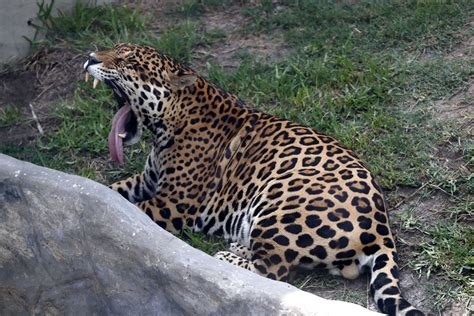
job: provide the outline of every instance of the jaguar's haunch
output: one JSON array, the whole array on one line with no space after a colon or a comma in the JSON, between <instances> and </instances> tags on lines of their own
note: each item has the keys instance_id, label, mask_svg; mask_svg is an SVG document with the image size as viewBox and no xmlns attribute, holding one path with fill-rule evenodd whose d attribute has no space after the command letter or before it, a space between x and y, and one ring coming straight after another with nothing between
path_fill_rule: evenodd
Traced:
<instances>
[{"instance_id":1,"label":"jaguar's haunch","mask_svg":"<svg viewBox=\"0 0 474 316\"><path fill-rule=\"evenodd\" d=\"M123 161L122 143L134 143L146 127L152 132L153 145L143 172L110 186L140 208L159 225L174 234L187 227L193 230L223 236L233 242L229 250L217 253L215 257L270 278L287 281L291 270L296 267L312 268L326 268L330 273L354 280L366 266L371 270L371 291L380 310L391 315L423 315L401 296L398 279L397 254L390 228L382 193L371 174L353 152L343 147L332 137L321 134L310 128L253 110L233 94L223 91L183 65L149 47L121 43L110 50L91 53L84 67L97 80L105 82L112 89L122 107L114 118L109 138L110 153L114 160Z\"/></svg>"}]
</instances>

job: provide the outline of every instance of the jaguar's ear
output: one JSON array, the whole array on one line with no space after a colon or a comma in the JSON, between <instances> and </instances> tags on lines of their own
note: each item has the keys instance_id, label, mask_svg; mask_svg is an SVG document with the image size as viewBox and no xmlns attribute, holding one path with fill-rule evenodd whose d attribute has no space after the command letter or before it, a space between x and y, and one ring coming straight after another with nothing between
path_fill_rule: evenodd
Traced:
<instances>
[{"instance_id":1,"label":"jaguar's ear","mask_svg":"<svg viewBox=\"0 0 474 316\"><path fill-rule=\"evenodd\" d=\"M169 82L173 89L176 90L181 90L195 83L197 79L197 75L195 74L190 73L176 74L173 73L169 75Z\"/></svg>"}]
</instances>

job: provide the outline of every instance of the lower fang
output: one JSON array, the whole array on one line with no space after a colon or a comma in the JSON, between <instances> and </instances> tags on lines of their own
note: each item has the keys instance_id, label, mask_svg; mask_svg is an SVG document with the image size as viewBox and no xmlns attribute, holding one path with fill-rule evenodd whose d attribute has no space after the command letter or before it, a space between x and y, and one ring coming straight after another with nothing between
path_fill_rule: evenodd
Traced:
<instances>
[{"instance_id":1,"label":"lower fang","mask_svg":"<svg viewBox=\"0 0 474 316\"><path fill-rule=\"evenodd\" d=\"M126 133L121 133L117 134L120 138L125 138L126 137Z\"/></svg>"},{"instance_id":2,"label":"lower fang","mask_svg":"<svg viewBox=\"0 0 474 316\"><path fill-rule=\"evenodd\" d=\"M89 78L89 74L90 73L86 72L85 77L85 82L88 82Z\"/></svg>"},{"instance_id":3,"label":"lower fang","mask_svg":"<svg viewBox=\"0 0 474 316\"><path fill-rule=\"evenodd\" d=\"M93 84L93 88L94 90L97 86L99 82L100 81L96 78L94 78Z\"/></svg>"}]
</instances>

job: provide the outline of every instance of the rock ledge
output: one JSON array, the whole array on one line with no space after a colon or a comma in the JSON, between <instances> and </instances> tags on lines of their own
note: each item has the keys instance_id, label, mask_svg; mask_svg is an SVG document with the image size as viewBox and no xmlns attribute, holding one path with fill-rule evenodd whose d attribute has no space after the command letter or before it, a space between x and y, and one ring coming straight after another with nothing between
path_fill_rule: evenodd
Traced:
<instances>
[{"instance_id":1,"label":"rock ledge","mask_svg":"<svg viewBox=\"0 0 474 316\"><path fill-rule=\"evenodd\" d=\"M269 280L247 271L217 260L195 249L158 227L148 217L118 194L99 184L90 180L37 166L0 154L0 311L5 315L237 315L377 315L355 304L326 300L300 290L288 284Z\"/></svg>"}]
</instances>

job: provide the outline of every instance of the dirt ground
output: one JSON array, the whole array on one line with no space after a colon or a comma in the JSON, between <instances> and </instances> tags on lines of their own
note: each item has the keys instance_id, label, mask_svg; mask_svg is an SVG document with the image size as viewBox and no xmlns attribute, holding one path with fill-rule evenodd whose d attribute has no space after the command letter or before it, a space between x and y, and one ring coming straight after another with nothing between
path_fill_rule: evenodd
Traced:
<instances>
[{"instance_id":1,"label":"dirt ground","mask_svg":"<svg viewBox=\"0 0 474 316\"><path fill-rule=\"evenodd\" d=\"M55 130L55 121L51 114L58 100L65 99L70 95L82 73L83 56L73 52L66 48L60 48L52 51L44 48L17 65L12 65L0 74L0 109L9 106L14 106L27 121L8 127L0 127L0 144L22 145L26 144L40 136L32 110L41 123L43 130Z\"/></svg>"},{"instance_id":2,"label":"dirt ground","mask_svg":"<svg viewBox=\"0 0 474 316\"><path fill-rule=\"evenodd\" d=\"M203 19L205 28L210 31L217 28L225 32L226 39L217 43L209 48L201 48L196 50L197 58L195 68L205 70L205 68L202 62L203 60L217 64L227 70L235 69L239 63L239 59L235 56L250 54L257 57L258 60L266 63L279 60L285 57L289 51L289 47L284 43L283 35L279 32L275 32L270 35L258 35L250 34L242 35L241 28L248 23L249 18L242 15L240 7L233 6L225 10L204 12Z\"/></svg>"},{"instance_id":3,"label":"dirt ground","mask_svg":"<svg viewBox=\"0 0 474 316\"><path fill-rule=\"evenodd\" d=\"M0 73L0 108L14 105L27 119L27 123L8 127L0 127L0 144L23 145L40 136L32 115L30 104L33 108L44 129L50 130L55 128L55 122L50 114L57 99L67 98L82 73L81 66L84 56L76 54L65 48L52 51L44 50L37 53L12 71ZM205 28L211 30L218 27L227 34L226 39L210 47L197 47L194 53L195 58L192 63L199 70L206 72L206 62L211 61L231 70L236 68L239 63L238 55L247 52L258 56L264 62L282 59L291 51L285 43L282 35L277 32L271 36L255 35L243 35L238 31L246 22L246 17L242 15L239 7L234 5L217 12L213 10L205 11L203 18ZM327 298L352 300L376 310L375 304L368 297L368 280L366 276L354 281L330 278L320 272L300 277L302 289ZM439 190L429 199L419 198L417 188L400 187L389 195L390 215L392 219L412 207L418 214L422 214L421 219L427 223L435 221L441 216L438 211L450 207L449 194ZM404 246L399 249L402 260L401 273L401 285L406 297L416 306L423 310L432 310L433 303L426 290L437 278L420 277L403 262L404 254L410 251L411 246L418 242L416 235L400 231L395 223L393 229ZM471 78L469 89L457 93L449 98L437 101L432 107L437 120L456 120L461 128L469 130L473 137L473 108L474 82ZM461 155L447 147L438 149L437 156L447 168L461 172L468 172L467 163L461 159ZM163 13L162 2L143 1L143 4L156 12L152 21L157 33L171 21L165 18L161 19ZM447 57L452 58L467 58L472 52L474 41L472 36ZM444 312L445 315L468 315L469 311L465 309L466 302L460 301ZM352 293L362 293L354 298ZM474 307L471 301L471 312Z\"/></svg>"}]
</instances>

